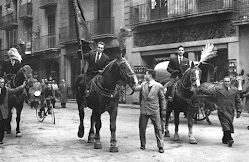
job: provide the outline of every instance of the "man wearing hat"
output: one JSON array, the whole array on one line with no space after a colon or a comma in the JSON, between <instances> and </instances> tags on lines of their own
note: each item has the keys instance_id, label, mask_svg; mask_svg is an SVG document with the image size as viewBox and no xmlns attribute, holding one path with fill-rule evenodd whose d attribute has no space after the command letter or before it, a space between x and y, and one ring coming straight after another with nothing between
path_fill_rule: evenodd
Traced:
<instances>
[{"instance_id":1,"label":"man wearing hat","mask_svg":"<svg viewBox=\"0 0 249 162\"><path fill-rule=\"evenodd\" d=\"M0 77L4 77L6 81L7 80L11 80L12 76L18 72L22 66L22 62L21 64L22 59L21 55L18 52L16 48L10 48L10 50L8 52L9 59L6 60L3 64L2 70L0 76Z\"/></svg>"}]
</instances>

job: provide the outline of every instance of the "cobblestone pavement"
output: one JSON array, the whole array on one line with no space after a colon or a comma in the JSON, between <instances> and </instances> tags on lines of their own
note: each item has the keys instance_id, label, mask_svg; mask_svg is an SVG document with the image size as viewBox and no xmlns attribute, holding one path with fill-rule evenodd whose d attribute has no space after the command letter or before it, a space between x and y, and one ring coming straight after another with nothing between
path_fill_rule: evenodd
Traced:
<instances>
[{"instance_id":1,"label":"cobblestone pavement","mask_svg":"<svg viewBox=\"0 0 249 162\"><path fill-rule=\"evenodd\" d=\"M165 144L165 153L159 154L156 144L153 127L149 122L147 130L147 142L145 150L139 150L140 145L138 127L139 110L137 105L120 105L117 121L117 137L119 148L119 153L109 153L110 134L109 123L109 116L107 112L102 115L101 141L103 145L103 149L95 150L92 144L87 143L87 136L89 131L91 110L87 108L85 118L85 136L81 139L77 137L77 132L79 121L78 112L76 103L68 103L66 108L60 108L57 101L55 110L56 120L56 124L52 124L50 117L47 117L43 122L39 122L36 118L35 114L35 110L25 105L21 118L21 124L22 138L15 138L15 118L13 118L12 125L12 130L13 134L6 134L4 140L4 144L0 146L0 161L12 162L41 162L45 161L72 162L78 161L89 162L101 161L106 162L133 162L140 161L147 162L161 161L174 162L185 161L189 162L218 161L246 162L249 158L249 130L246 128L249 123L249 114L243 113L241 118L234 120L235 128L235 133L233 136L235 141L234 145L230 148L221 143L222 133L216 112L209 116L214 125L208 125L206 121L201 121L194 125L194 134L198 142L197 146L188 143L188 130L186 120L182 116L180 121L179 133L181 141L173 141L173 134L174 126L170 123L170 129L172 137L168 138L164 138Z\"/></svg>"}]
</instances>

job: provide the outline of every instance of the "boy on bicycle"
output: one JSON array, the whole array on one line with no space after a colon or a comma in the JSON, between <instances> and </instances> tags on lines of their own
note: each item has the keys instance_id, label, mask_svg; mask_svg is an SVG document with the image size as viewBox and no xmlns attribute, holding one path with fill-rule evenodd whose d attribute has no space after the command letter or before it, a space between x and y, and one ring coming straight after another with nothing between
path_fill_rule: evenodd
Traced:
<instances>
[{"instance_id":1,"label":"boy on bicycle","mask_svg":"<svg viewBox=\"0 0 249 162\"><path fill-rule=\"evenodd\" d=\"M39 114L40 116L41 114L42 113L40 112L45 111L45 108L47 105L48 109L48 114L51 114L51 110L52 106L51 103L51 99L55 98L55 96L54 92L52 88L52 84L50 82L46 83L48 84L46 88L42 91L41 96L41 108Z\"/></svg>"}]
</instances>

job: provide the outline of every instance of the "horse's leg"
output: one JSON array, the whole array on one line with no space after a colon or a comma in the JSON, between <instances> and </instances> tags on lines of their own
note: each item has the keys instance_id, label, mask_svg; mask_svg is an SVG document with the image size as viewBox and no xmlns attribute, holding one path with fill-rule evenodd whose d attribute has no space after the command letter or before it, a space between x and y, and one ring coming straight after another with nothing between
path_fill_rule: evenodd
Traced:
<instances>
[{"instance_id":1,"label":"horse's leg","mask_svg":"<svg viewBox=\"0 0 249 162\"><path fill-rule=\"evenodd\" d=\"M179 117L180 111L174 111L174 119L175 129L174 140L180 140L178 132L179 121Z\"/></svg>"},{"instance_id":2,"label":"horse's leg","mask_svg":"<svg viewBox=\"0 0 249 162\"><path fill-rule=\"evenodd\" d=\"M95 137L94 131L95 123L96 123L92 112L91 119L91 125L88 137L88 143L94 143L94 135Z\"/></svg>"},{"instance_id":3,"label":"horse's leg","mask_svg":"<svg viewBox=\"0 0 249 162\"><path fill-rule=\"evenodd\" d=\"M117 107L115 108L113 109L115 110L109 111L110 119L110 125L111 137L110 146L110 150L108 151L113 152L118 152L118 149L116 137L116 123L117 111Z\"/></svg>"},{"instance_id":4,"label":"horse's leg","mask_svg":"<svg viewBox=\"0 0 249 162\"><path fill-rule=\"evenodd\" d=\"M189 143L193 144L197 144L197 142L193 135L192 129L193 127L193 117L194 111L192 110L193 111L189 111L187 115L188 122L189 134Z\"/></svg>"},{"instance_id":5,"label":"horse's leg","mask_svg":"<svg viewBox=\"0 0 249 162\"><path fill-rule=\"evenodd\" d=\"M80 103L82 102L78 102L78 109L79 113L80 123L78 130L78 137L81 138L84 136L84 117L85 115L84 110L84 106Z\"/></svg>"},{"instance_id":6,"label":"horse's leg","mask_svg":"<svg viewBox=\"0 0 249 162\"><path fill-rule=\"evenodd\" d=\"M170 115L172 112L172 110L168 108L166 110L165 126L165 132L164 137L170 137L170 133L168 128L169 124Z\"/></svg>"},{"instance_id":7,"label":"horse's leg","mask_svg":"<svg viewBox=\"0 0 249 162\"><path fill-rule=\"evenodd\" d=\"M102 114L93 112L93 120L96 121L95 127L96 131L94 138L95 140L94 145L94 149L102 149L102 144L100 140L100 130L102 125L101 120L101 115Z\"/></svg>"},{"instance_id":8,"label":"horse's leg","mask_svg":"<svg viewBox=\"0 0 249 162\"><path fill-rule=\"evenodd\" d=\"M12 113L12 108L14 107L9 107L8 109L9 113L8 111L8 117L6 121L5 130L7 133L7 134L11 134L11 127Z\"/></svg>"},{"instance_id":9,"label":"horse's leg","mask_svg":"<svg viewBox=\"0 0 249 162\"><path fill-rule=\"evenodd\" d=\"M16 125L17 123L16 130L16 137L22 137L20 130L20 124L21 112L23 108L23 103L22 105L18 105L16 108L16 116L17 114L16 119Z\"/></svg>"}]
</instances>

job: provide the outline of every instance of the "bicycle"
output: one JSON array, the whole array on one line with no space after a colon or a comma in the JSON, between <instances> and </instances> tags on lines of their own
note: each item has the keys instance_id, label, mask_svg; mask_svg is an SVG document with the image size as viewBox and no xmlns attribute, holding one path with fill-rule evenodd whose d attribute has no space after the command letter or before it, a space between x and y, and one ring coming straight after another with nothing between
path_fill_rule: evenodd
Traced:
<instances>
[{"instance_id":1,"label":"bicycle","mask_svg":"<svg viewBox=\"0 0 249 162\"><path fill-rule=\"evenodd\" d=\"M53 125L54 123L55 125L55 115L51 100L51 96L50 98L46 98L43 102L40 98L41 98L39 93L37 91L37 95L36 93L35 96L39 101L37 101L35 105L36 111L36 116L38 120L38 121L43 122L46 117L50 115L51 115ZM49 111L49 107L50 109L50 114Z\"/></svg>"}]
</instances>

